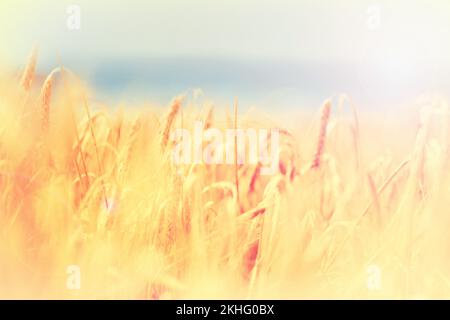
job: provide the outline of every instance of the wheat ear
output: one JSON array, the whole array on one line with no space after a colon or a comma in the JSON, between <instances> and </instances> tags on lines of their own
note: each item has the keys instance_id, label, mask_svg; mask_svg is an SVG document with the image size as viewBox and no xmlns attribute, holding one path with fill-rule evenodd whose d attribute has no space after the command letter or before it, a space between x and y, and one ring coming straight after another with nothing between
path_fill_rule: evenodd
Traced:
<instances>
[{"instance_id":1,"label":"wheat ear","mask_svg":"<svg viewBox=\"0 0 450 320\"><path fill-rule=\"evenodd\" d=\"M214 110L213 106L209 106L207 110L204 122L204 130L207 130L212 127L214 116Z\"/></svg>"},{"instance_id":2,"label":"wheat ear","mask_svg":"<svg viewBox=\"0 0 450 320\"><path fill-rule=\"evenodd\" d=\"M312 168L316 169L320 167L323 151L325 146L326 139L327 127L331 111L331 102L328 98L324 103L322 107L321 116L321 122L320 127L319 136L317 141L316 150L311 168Z\"/></svg>"},{"instance_id":3,"label":"wheat ear","mask_svg":"<svg viewBox=\"0 0 450 320\"><path fill-rule=\"evenodd\" d=\"M50 109L50 105L52 93L53 80L53 76L56 71L56 69L50 73L45 80L41 90L40 99L41 122L41 127L44 132L48 130L49 124Z\"/></svg>"},{"instance_id":4,"label":"wheat ear","mask_svg":"<svg viewBox=\"0 0 450 320\"><path fill-rule=\"evenodd\" d=\"M239 212L240 214L240 203L239 186L238 165L238 153L237 138L237 134L234 135L234 147L234 156L235 176L235 182L237 198L237 204ZM234 108L234 127L235 133L236 133L237 131L238 101L237 97L236 99L235 97Z\"/></svg>"},{"instance_id":5,"label":"wheat ear","mask_svg":"<svg viewBox=\"0 0 450 320\"><path fill-rule=\"evenodd\" d=\"M28 59L27 64L25 68L20 81L20 85L24 88L24 90L28 92L31 88L32 84L35 74L35 70L36 68L38 51L36 46L34 46Z\"/></svg>"},{"instance_id":6,"label":"wheat ear","mask_svg":"<svg viewBox=\"0 0 450 320\"><path fill-rule=\"evenodd\" d=\"M167 144L169 140L171 127L181 107L181 104L183 99L182 97L178 97L174 99L172 103L164 125L161 137L161 147L164 149Z\"/></svg>"}]
</instances>

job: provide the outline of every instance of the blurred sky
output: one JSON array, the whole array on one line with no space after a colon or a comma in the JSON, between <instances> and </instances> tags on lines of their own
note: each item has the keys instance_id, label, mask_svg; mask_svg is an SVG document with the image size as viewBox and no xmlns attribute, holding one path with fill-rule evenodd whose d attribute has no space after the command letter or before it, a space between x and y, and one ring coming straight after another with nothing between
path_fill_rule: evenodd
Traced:
<instances>
[{"instance_id":1,"label":"blurred sky","mask_svg":"<svg viewBox=\"0 0 450 320\"><path fill-rule=\"evenodd\" d=\"M319 99L343 90L367 100L384 94L389 98L396 98L389 93L419 94L428 90L450 91L450 2L446 0L374 1L244 0L211 1L197 0L104 1L100 0L1 0L0 5L0 60L10 66L19 67L23 64L33 43L38 43L40 50L40 67L45 70L62 62L84 75L106 91L119 91L132 84L142 92L148 88L178 90L199 86L229 94L245 94L245 90L261 96L270 92L281 99L285 92L302 91L304 95ZM69 30L66 25L68 16L66 8L74 4L81 8L81 30Z\"/></svg>"}]
</instances>

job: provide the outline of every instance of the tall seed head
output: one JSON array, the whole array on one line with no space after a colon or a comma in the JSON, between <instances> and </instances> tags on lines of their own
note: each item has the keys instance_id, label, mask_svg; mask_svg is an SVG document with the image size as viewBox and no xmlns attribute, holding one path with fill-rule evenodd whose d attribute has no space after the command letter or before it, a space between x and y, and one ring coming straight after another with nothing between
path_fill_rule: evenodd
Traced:
<instances>
[{"instance_id":1,"label":"tall seed head","mask_svg":"<svg viewBox=\"0 0 450 320\"><path fill-rule=\"evenodd\" d=\"M35 75L35 71L37 62L37 47L33 47L32 51L28 59L28 61L23 73L22 76L20 83L22 87L23 87L25 91L29 91L31 88L33 80Z\"/></svg>"},{"instance_id":2,"label":"tall seed head","mask_svg":"<svg viewBox=\"0 0 450 320\"><path fill-rule=\"evenodd\" d=\"M53 72L49 74L49 75L46 79L41 90L40 100L41 116L41 123L43 131L47 131L48 129L49 124L50 108L51 97L52 93L53 77Z\"/></svg>"},{"instance_id":3,"label":"tall seed head","mask_svg":"<svg viewBox=\"0 0 450 320\"><path fill-rule=\"evenodd\" d=\"M331 111L331 102L330 100L326 100L323 105L322 108L321 121L319 135L317 142L316 150L312 165L311 167L316 169L320 167L321 161L322 156L326 141L327 127Z\"/></svg>"}]
</instances>

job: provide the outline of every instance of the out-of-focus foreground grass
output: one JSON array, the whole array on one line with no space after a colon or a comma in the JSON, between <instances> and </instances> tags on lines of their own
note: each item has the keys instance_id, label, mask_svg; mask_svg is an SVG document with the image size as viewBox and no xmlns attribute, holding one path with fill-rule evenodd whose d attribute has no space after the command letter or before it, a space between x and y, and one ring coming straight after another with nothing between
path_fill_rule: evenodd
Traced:
<instances>
[{"instance_id":1,"label":"out-of-focus foreground grass","mask_svg":"<svg viewBox=\"0 0 450 320\"><path fill-rule=\"evenodd\" d=\"M17 79L2 73L0 81L0 298L89 298L162 299L192 298L450 298L450 227L449 107L444 100L437 99L389 112L361 112L346 95L327 103L315 114L304 113L292 114L296 124L281 129L280 161L275 175L262 176L258 165L218 165L190 164L175 166L171 159L171 142L166 135L175 128L188 127L197 119L217 128L261 126L269 129L276 123L254 114L239 114L236 119L195 99L174 99L166 116L158 109L113 109L91 105L85 89L70 71L56 69L44 82L34 76L35 60L32 56L23 75ZM78 291L67 288L67 268L70 264L80 266L81 286Z\"/></svg>"}]
</instances>

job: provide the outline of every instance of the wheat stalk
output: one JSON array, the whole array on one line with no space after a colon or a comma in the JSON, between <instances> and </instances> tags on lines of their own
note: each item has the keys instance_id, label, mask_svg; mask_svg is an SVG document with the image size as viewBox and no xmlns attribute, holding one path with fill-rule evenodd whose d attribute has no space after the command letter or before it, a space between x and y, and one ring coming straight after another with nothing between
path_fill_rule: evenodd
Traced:
<instances>
[{"instance_id":1,"label":"wheat stalk","mask_svg":"<svg viewBox=\"0 0 450 320\"><path fill-rule=\"evenodd\" d=\"M213 106L209 106L206 113L204 123L204 130L208 130L212 125L214 117L214 113Z\"/></svg>"},{"instance_id":2,"label":"wheat stalk","mask_svg":"<svg viewBox=\"0 0 450 320\"><path fill-rule=\"evenodd\" d=\"M90 184L86 161L86 157L83 153L81 146L81 140L76 121L72 103L72 99L67 99L68 106L70 114L71 123L76 139L76 143L72 158L74 164L81 184L84 188L85 193L89 188ZM67 95L71 96L70 88L67 83L68 75L70 75L70 71L66 69L61 66L61 78L63 87ZM82 168L80 168L77 158L77 152L80 157ZM81 169L85 170L83 175Z\"/></svg>"},{"instance_id":3,"label":"wheat stalk","mask_svg":"<svg viewBox=\"0 0 450 320\"><path fill-rule=\"evenodd\" d=\"M235 182L237 198L237 204L239 212L240 212L240 203L239 186L238 165L238 153L237 138L237 134L235 134L234 139L234 154L235 178ZM234 107L234 129L236 133L237 131L237 120L238 106L238 102L237 98L235 98Z\"/></svg>"},{"instance_id":4,"label":"wheat stalk","mask_svg":"<svg viewBox=\"0 0 450 320\"><path fill-rule=\"evenodd\" d=\"M35 74L35 70L36 68L38 51L36 45L32 50L25 68L20 81L20 85L24 88L24 90L28 92L31 88L32 84Z\"/></svg>"},{"instance_id":5,"label":"wheat stalk","mask_svg":"<svg viewBox=\"0 0 450 320\"><path fill-rule=\"evenodd\" d=\"M317 141L316 150L311 168L316 169L320 167L323 151L325 146L327 130L327 127L331 111L331 102L328 98L324 103L322 107L321 118L321 122L320 127L319 136Z\"/></svg>"},{"instance_id":6,"label":"wheat stalk","mask_svg":"<svg viewBox=\"0 0 450 320\"><path fill-rule=\"evenodd\" d=\"M97 164L99 174L101 181L101 183L104 199L105 208L108 209L109 207L109 203L108 203L106 190L104 173L100 159L98 146L97 141L94 130L92 118L87 100L85 96L83 96L83 103L84 109L88 118L88 124L92 139L94 146L95 153Z\"/></svg>"},{"instance_id":7,"label":"wheat stalk","mask_svg":"<svg viewBox=\"0 0 450 320\"><path fill-rule=\"evenodd\" d=\"M171 127L181 107L181 102L182 104L183 97L178 97L173 100L173 101L166 119L165 125L164 125L161 137L161 147L164 149L167 144L169 140Z\"/></svg>"},{"instance_id":8,"label":"wheat stalk","mask_svg":"<svg viewBox=\"0 0 450 320\"><path fill-rule=\"evenodd\" d=\"M259 161L251 177L250 183L249 184L249 188L248 192L249 194L254 192L255 190L256 183L260 175L261 168L261 164Z\"/></svg>"},{"instance_id":9,"label":"wheat stalk","mask_svg":"<svg viewBox=\"0 0 450 320\"><path fill-rule=\"evenodd\" d=\"M47 77L42 87L40 97L41 122L41 127L44 132L48 130L49 125L50 107L51 98L52 94L53 79L54 69Z\"/></svg>"},{"instance_id":10,"label":"wheat stalk","mask_svg":"<svg viewBox=\"0 0 450 320\"><path fill-rule=\"evenodd\" d=\"M363 212L358 216L354 222L353 227L349 230L344 238L340 244L335 250L331 256L327 264L326 270L332 265L347 242L351 237L352 232L359 224L369 211L374 203L374 201L378 199L381 194L394 179L402 169L410 163L410 159L406 159L401 163L383 183L376 191L376 192L373 196L373 200L369 203Z\"/></svg>"}]
</instances>

